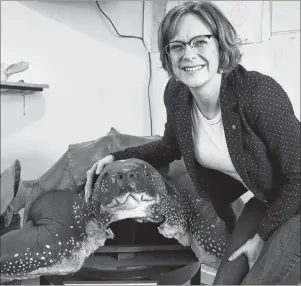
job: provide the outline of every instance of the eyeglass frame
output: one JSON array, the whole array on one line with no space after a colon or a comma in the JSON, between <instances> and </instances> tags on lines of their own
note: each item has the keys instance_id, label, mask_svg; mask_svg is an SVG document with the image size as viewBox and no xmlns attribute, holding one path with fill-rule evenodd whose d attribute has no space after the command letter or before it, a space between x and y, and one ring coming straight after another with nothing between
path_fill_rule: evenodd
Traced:
<instances>
[{"instance_id":1,"label":"eyeglass frame","mask_svg":"<svg viewBox=\"0 0 301 286\"><path fill-rule=\"evenodd\" d=\"M170 58L171 56L169 52L168 53L168 48L171 43L178 43L183 44L185 48L184 47L183 52L179 57L183 56L183 54L184 54L186 50L186 46L188 45L192 48L196 48L192 45L191 45L193 40L194 40L199 37L205 37L209 39L210 41L211 37L215 37L215 35L213 34L208 34L206 35L199 35L194 37L190 40L188 42L176 41L169 42L165 47L165 51Z\"/></svg>"}]
</instances>

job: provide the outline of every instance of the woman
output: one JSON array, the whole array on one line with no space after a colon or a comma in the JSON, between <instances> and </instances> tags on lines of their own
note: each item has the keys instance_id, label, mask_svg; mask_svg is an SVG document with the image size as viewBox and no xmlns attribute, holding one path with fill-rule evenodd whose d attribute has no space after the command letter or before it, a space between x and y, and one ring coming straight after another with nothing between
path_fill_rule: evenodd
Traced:
<instances>
[{"instance_id":1,"label":"woman","mask_svg":"<svg viewBox=\"0 0 301 286\"><path fill-rule=\"evenodd\" d=\"M162 65L170 77L164 93L164 99L167 115L164 135L161 140L136 147L113 153L93 165L87 173L86 196L89 197L93 176L99 173L105 165L113 161L132 157L144 160L156 167L162 166L183 157L189 174L201 197L210 200L219 216L224 220L231 234L229 245L216 275L215 284L296 284L300 278L300 123L295 116L287 94L277 82L270 77L254 71L248 71L239 64L241 57L238 47L237 33L231 24L212 2L189 2L174 8L167 13L160 24L158 35L158 43ZM237 221L230 204L247 191L251 191L255 196L246 205L244 211Z\"/></svg>"}]
</instances>

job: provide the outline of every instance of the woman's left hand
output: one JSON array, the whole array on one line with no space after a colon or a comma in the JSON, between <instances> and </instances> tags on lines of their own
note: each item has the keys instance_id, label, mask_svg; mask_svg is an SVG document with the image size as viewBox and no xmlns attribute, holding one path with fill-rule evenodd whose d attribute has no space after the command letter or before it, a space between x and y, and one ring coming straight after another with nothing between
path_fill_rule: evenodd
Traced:
<instances>
[{"instance_id":1,"label":"woman's left hand","mask_svg":"<svg viewBox=\"0 0 301 286\"><path fill-rule=\"evenodd\" d=\"M251 239L250 239L230 256L228 260L232 261L236 259L244 253L247 257L249 266L249 270L251 269L257 260L263 248L264 244L264 242L261 237L257 234Z\"/></svg>"}]
</instances>

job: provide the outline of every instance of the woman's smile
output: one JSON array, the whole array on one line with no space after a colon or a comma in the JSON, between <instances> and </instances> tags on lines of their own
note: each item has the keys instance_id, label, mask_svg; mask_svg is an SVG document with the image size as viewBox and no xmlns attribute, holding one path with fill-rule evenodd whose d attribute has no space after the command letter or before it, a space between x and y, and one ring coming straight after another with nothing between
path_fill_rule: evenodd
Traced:
<instances>
[{"instance_id":1,"label":"woman's smile","mask_svg":"<svg viewBox=\"0 0 301 286\"><path fill-rule=\"evenodd\" d=\"M202 65L187 66L180 68L183 70L188 73L193 73L198 71L202 69L207 65L204 64Z\"/></svg>"}]
</instances>

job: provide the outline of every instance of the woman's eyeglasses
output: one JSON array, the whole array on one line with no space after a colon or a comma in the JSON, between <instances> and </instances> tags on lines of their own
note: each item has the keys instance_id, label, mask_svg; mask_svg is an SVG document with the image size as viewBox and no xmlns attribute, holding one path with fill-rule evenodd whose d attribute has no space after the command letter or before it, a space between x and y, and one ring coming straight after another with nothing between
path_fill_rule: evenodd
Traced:
<instances>
[{"instance_id":1,"label":"woman's eyeglasses","mask_svg":"<svg viewBox=\"0 0 301 286\"><path fill-rule=\"evenodd\" d=\"M167 54L171 57L182 57L186 49L186 45L189 45L190 47L195 49L200 52L204 52L206 48L206 46L210 40L215 35L201 35L193 38L188 42L174 41L165 46L165 50Z\"/></svg>"}]
</instances>

